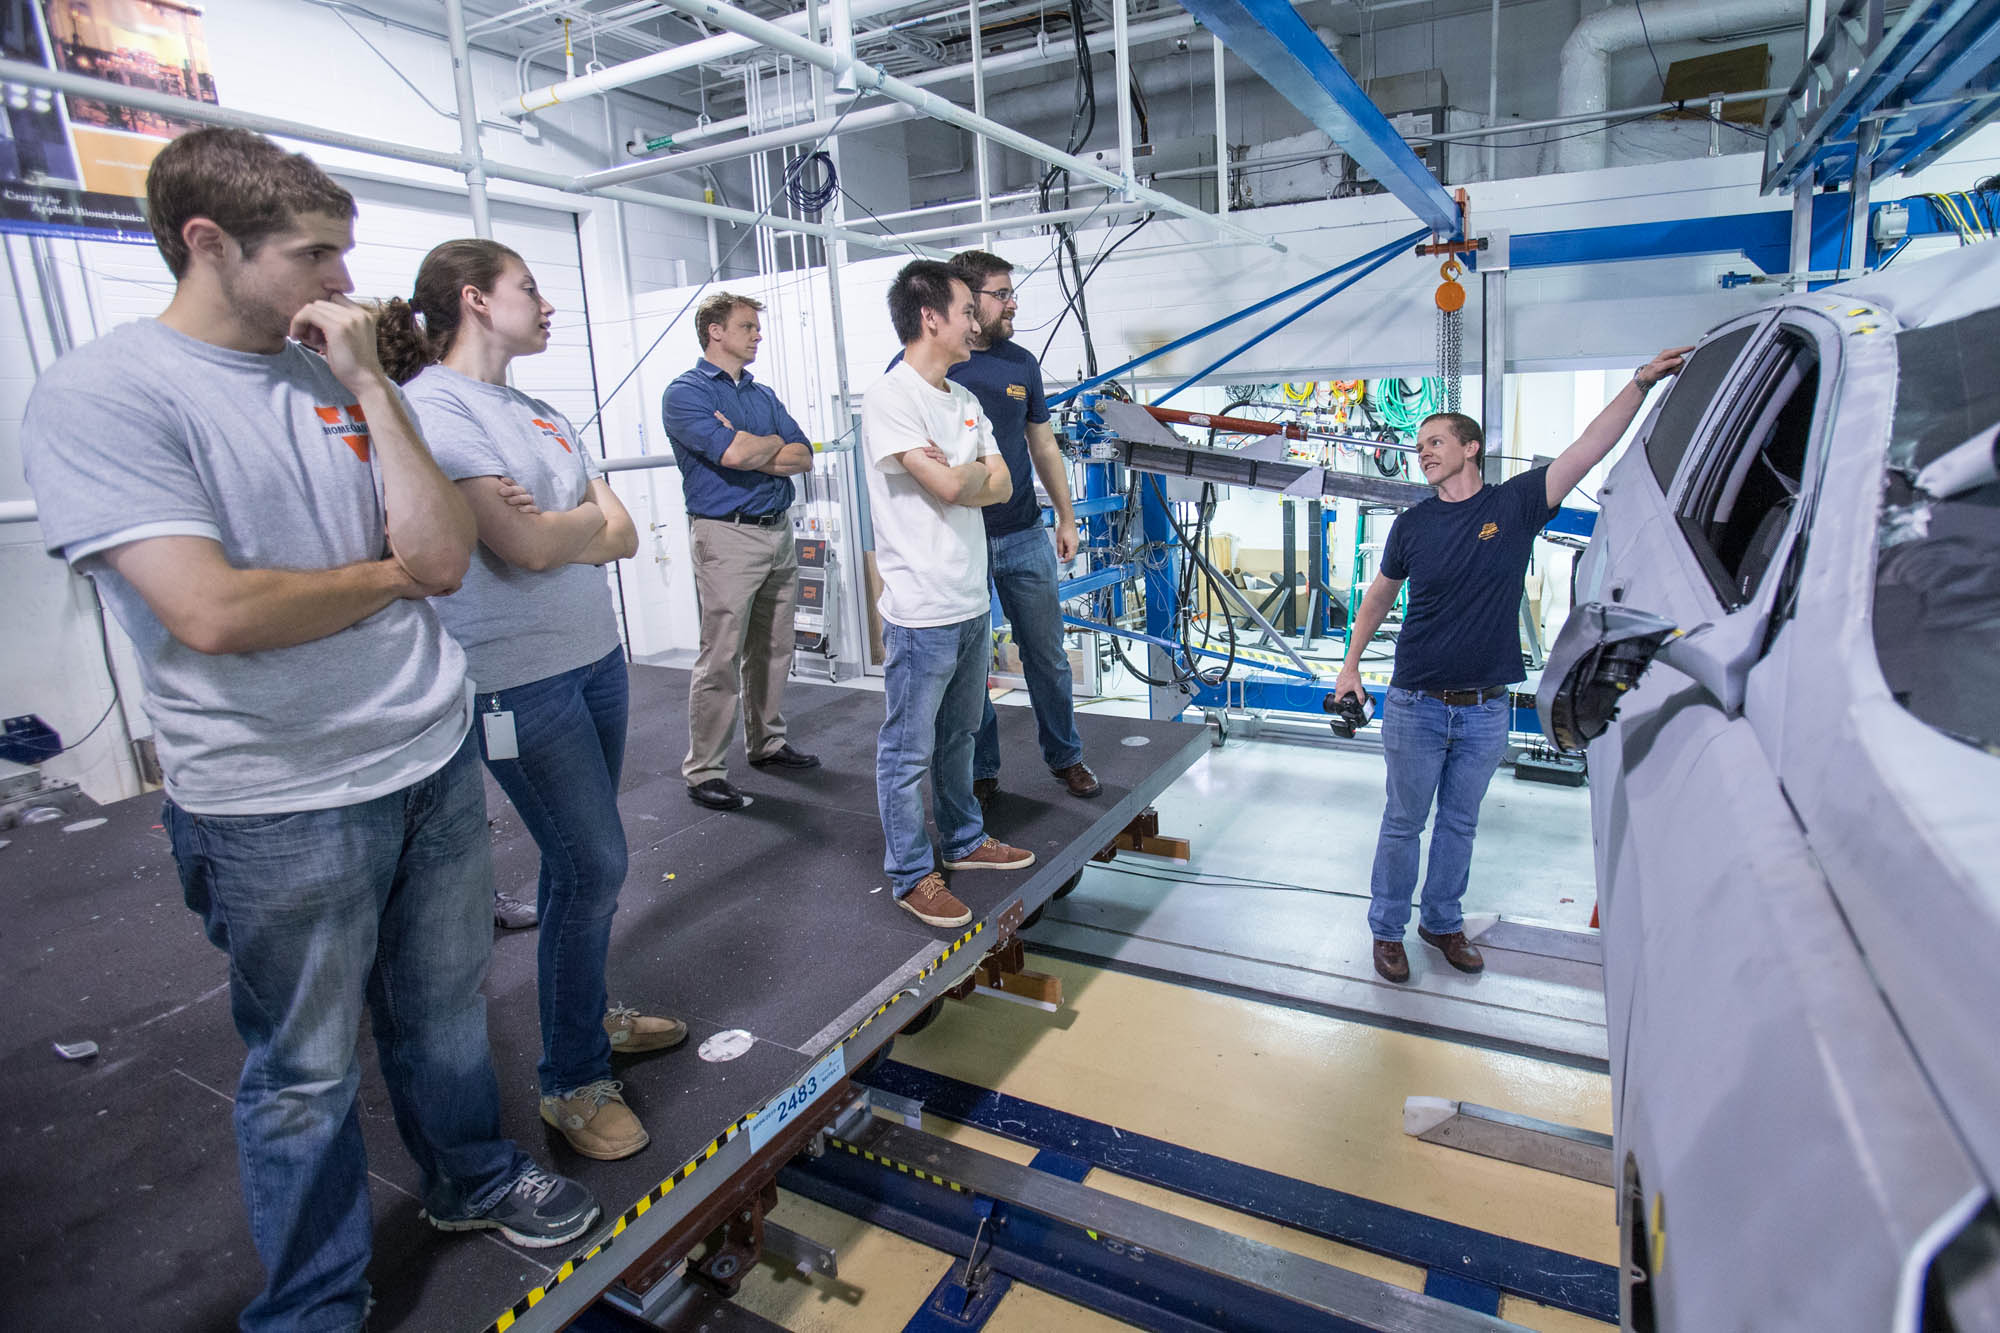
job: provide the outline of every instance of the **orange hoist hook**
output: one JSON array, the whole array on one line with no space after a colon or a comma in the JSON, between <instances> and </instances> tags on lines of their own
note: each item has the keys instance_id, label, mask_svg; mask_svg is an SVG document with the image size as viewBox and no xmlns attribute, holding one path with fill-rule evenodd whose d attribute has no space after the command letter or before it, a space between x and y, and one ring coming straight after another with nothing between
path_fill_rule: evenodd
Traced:
<instances>
[{"instance_id":1,"label":"orange hoist hook","mask_svg":"<svg viewBox=\"0 0 2000 1333\"><path fill-rule=\"evenodd\" d=\"M1466 300L1466 290L1456 279L1464 270L1455 259L1447 259L1440 269L1443 281L1437 290L1435 300L1438 308L1447 313L1456 313L1464 307Z\"/></svg>"}]
</instances>

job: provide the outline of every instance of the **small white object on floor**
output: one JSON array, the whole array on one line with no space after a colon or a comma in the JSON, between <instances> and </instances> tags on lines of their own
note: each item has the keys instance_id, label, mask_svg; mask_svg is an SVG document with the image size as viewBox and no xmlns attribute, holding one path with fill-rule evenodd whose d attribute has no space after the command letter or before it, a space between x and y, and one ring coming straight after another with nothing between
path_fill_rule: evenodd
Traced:
<instances>
[{"instance_id":1,"label":"small white object on floor","mask_svg":"<svg viewBox=\"0 0 2000 1333\"><path fill-rule=\"evenodd\" d=\"M56 1042L52 1044L56 1054L67 1060L80 1060L92 1057L98 1054L99 1048L96 1042L87 1040L82 1042L68 1043Z\"/></svg>"},{"instance_id":2,"label":"small white object on floor","mask_svg":"<svg viewBox=\"0 0 2000 1333\"><path fill-rule=\"evenodd\" d=\"M62 831L67 834L90 830L103 825L109 821L104 817L96 817L75 822L64 826Z\"/></svg>"},{"instance_id":3,"label":"small white object on floor","mask_svg":"<svg viewBox=\"0 0 2000 1333\"><path fill-rule=\"evenodd\" d=\"M1150 738L1142 735L1132 735L1123 738L1120 743L1127 747L1141 747L1150 743Z\"/></svg>"},{"instance_id":4,"label":"small white object on floor","mask_svg":"<svg viewBox=\"0 0 2000 1333\"><path fill-rule=\"evenodd\" d=\"M1406 1096L1403 1117L1405 1135L1421 1136L1458 1114L1459 1105L1457 1101L1431 1096Z\"/></svg>"},{"instance_id":5,"label":"small white object on floor","mask_svg":"<svg viewBox=\"0 0 2000 1333\"><path fill-rule=\"evenodd\" d=\"M705 1040L699 1048L700 1058L708 1062L716 1063L734 1060L750 1050L755 1040L750 1032L740 1029L732 1029L717 1033Z\"/></svg>"}]
</instances>

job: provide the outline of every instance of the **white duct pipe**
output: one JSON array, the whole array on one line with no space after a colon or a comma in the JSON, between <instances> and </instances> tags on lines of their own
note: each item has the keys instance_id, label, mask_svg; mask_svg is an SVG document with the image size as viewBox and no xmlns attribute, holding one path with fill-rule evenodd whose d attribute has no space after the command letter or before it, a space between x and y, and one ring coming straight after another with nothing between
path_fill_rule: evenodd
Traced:
<instances>
[{"instance_id":1,"label":"white duct pipe","mask_svg":"<svg viewBox=\"0 0 2000 1333\"><path fill-rule=\"evenodd\" d=\"M1558 115L1582 115L1605 112L1608 104L1608 62L1612 54L1645 45L1649 35L1653 46L1778 24L1803 21L1807 0L1669 0L1653 0L1645 6L1643 25L1638 8L1619 5L1582 19L1565 42L1559 64ZM1558 145L1559 169L1565 172L1602 168L1606 162L1606 135L1594 134L1564 140Z\"/></svg>"},{"instance_id":2,"label":"white duct pipe","mask_svg":"<svg viewBox=\"0 0 2000 1333\"><path fill-rule=\"evenodd\" d=\"M703 64L720 62L756 49L763 43L731 33L722 33L574 79L568 79L524 92L515 103L501 108L509 115L519 119L559 103L602 94L634 83ZM849 0L850 30L852 21L911 6L916 0ZM802 11L773 20L790 33L803 33L808 23Z\"/></svg>"}]
</instances>

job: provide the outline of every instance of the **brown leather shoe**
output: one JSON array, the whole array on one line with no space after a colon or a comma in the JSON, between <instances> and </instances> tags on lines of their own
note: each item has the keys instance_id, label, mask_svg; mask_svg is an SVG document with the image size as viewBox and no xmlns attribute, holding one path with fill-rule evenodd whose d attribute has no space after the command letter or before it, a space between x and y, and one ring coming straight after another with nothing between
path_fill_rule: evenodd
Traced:
<instances>
[{"instance_id":1,"label":"brown leather shoe","mask_svg":"<svg viewBox=\"0 0 2000 1333\"><path fill-rule=\"evenodd\" d=\"M1000 788L999 778L975 778L973 785L973 793L982 811L985 811Z\"/></svg>"},{"instance_id":2,"label":"brown leather shoe","mask_svg":"<svg viewBox=\"0 0 2000 1333\"><path fill-rule=\"evenodd\" d=\"M1404 945L1400 942L1376 940L1373 945L1373 958L1375 969L1386 980L1396 983L1406 982L1411 974Z\"/></svg>"},{"instance_id":3,"label":"brown leather shoe","mask_svg":"<svg viewBox=\"0 0 2000 1333\"><path fill-rule=\"evenodd\" d=\"M683 1021L673 1017L646 1015L631 1007L613 1004L606 1012L602 1021L614 1054L635 1054L672 1048L684 1042L689 1031Z\"/></svg>"},{"instance_id":4,"label":"brown leather shoe","mask_svg":"<svg viewBox=\"0 0 2000 1333\"><path fill-rule=\"evenodd\" d=\"M623 1100L620 1082L606 1079L573 1090L566 1096L543 1095L539 1108L542 1120L560 1131L577 1153L598 1160L617 1160L634 1155L646 1146L650 1137Z\"/></svg>"},{"instance_id":5,"label":"brown leather shoe","mask_svg":"<svg viewBox=\"0 0 2000 1333\"><path fill-rule=\"evenodd\" d=\"M1479 949L1470 943L1462 931L1452 933L1448 935L1437 935L1419 927L1418 934L1424 942L1442 951L1448 963L1461 972L1476 974L1482 972L1484 966L1483 957Z\"/></svg>"},{"instance_id":6,"label":"brown leather shoe","mask_svg":"<svg viewBox=\"0 0 2000 1333\"><path fill-rule=\"evenodd\" d=\"M1032 852L1004 844L989 836L978 847L958 860L947 860L944 864L945 869L957 871L968 870L1020 870L1035 865L1036 857Z\"/></svg>"},{"instance_id":7,"label":"brown leather shoe","mask_svg":"<svg viewBox=\"0 0 2000 1333\"><path fill-rule=\"evenodd\" d=\"M934 871L925 877L905 896L896 901L928 926L942 928L968 925L973 917L968 907L948 891L941 874Z\"/></svg>"},{"instance_id":8,"label":"brown leather shoe","mask_svg":"<svg viewBox=\"0 0 2000 1333\"><path fill-rule=\"evenodd\" d=\"M1069 794L1081 798L1096 797L1101 791L1101 784L1087 765L1080 761L1063 769L1052 770L1055 776L1064 783Z\"/></svg>"}]
</instances>

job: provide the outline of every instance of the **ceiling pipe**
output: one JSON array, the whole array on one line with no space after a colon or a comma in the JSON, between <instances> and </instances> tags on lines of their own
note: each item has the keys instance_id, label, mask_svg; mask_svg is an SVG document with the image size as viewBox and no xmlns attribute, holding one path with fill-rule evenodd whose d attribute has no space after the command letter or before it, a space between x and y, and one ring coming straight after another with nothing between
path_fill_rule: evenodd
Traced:
<instances>
[{"instance_id":1,"label":"ceiling pipe","mask_svg":"<svg viewBox=\"0 0 2000 1333\"><path fill-rule=\"evenodd\" d=\"M519 119L556 105L606 93L636 83L703 64L719 62L752 51L765 44L733 33L722 33L577 78L568 79L523 92L516 101L501 108L506 114ZM849 19L853 21L911 6L916 0L849 0ZM793 36L804 32L808 20L803 12L783 16L773 24ZM694 12L681 6L671 6L685 13Z\"/></svg>"},{"instance_id":2,"label":"ceiling pipe","mask_svg":"<svg viewBox=\"0 0 2000 1333\"><path fill-rule=\"evenodd\" d=\"M0 58L0 82L13 83L143 110L199 124L237 128L295 141L352 150L374 156L464 173L467 162L460 155L429 150L74 74L20 61ZM754 224L775 230L797 232L827 240L837 239L883 251L903 250L901 242L842 227L748 212L657 193L616 187L597 191L578 191L571 177L486 162L486 177L659 208L740 224Z\"/></svg>"},{"instance_id":3,"label":"ceiling pipe","mask_svg":"<svg viewBox=\"0 0 2000 1333\"><path fill-rule=\"evenodd\" d=\"M1065 39L1039 49L1032 47L982 58L982 77L988 80L1010 72L1073 60L1075 40ZM1141 45L1193 34L1198 26L1193 18L1184 15L1129 27L1128 44L1136 50ZM673 132L668 141L675 146L686 146L747 129L751 118L744 114ZM927 87L973 77L973 64L969 62L941 67L910 76L904 81L915 87ZM993 102L1015 94L1006 90L988 95ZM1093 55L1104 53L1101 45L1093 48Z\"/></svg>"},{"instance_id":4,"label":"ceiling pipe","mask_svg":"<svg viewBox=\"0 0 2000 1333\"><path fill-rule=\"evenodd\" d=\"M1099 215L1108 216L1146 210L1152 206L1146 203L1108 200L1097 205L1012 216L996 215L986 219L898 233L901 240L908 242L939 241L981 232L998 233L1066 223L1080 223Z\"/></svg>"},{"instance_id":5,"label":"ceiling pipe","mask_svg":"<svg viewBox=\"0 0 2000 1333\"><path fill-rule=\"evenodd\" d=\"M1611 54L1645 45L1649 39L1654 46L1735 31L1762 24L1804 21L1807 0L1650 0L1642 18L1637 6L1618 5L1586 17L1573 29L1562 50L1558 78L1558 116L1586 116L1604 112L1608 103L1608 65ZM1563 140L1558 145L1559 169L1564 172L1595 169L1607 165L1607 135L1594 134Z\"/></svg>"},{"instance_id":6,"label":"ceiling pipe","mask_svg":"<svg viewBox=\"0 0 2000 1333\"><path fill-rule=\"evenodd\" d=\"M911 105L933 118L985 136L1003 146L1067 171L1073 175L1126 191L1132 199L1238 238L1250 239L1282 253L1283 243L1156 190L1131 186L1128 180L1085 159L1054 148L1004 124L974 114L905 81L854 60L844 59L829 49L770 22L718 0L668 0L674 7L840 76L850 72L861 88L873 88L894 100Z\"/></svg>"},{"instance_id":7,"label":"ceiling pipe","mask_svg":"<svg viewBox=\"0 0 2000 1333\"><path fill-rule=\"evenodd\" d=\"M576 187L587 191L659 175L699 168L805 142L816 141L837 131L854 132L914 119L921 115L915 108L899 103L889 103L837 116L828 117L713 145L707 148L643 159L626 165L577 176Z\"/></svg>"}]
</instances>

